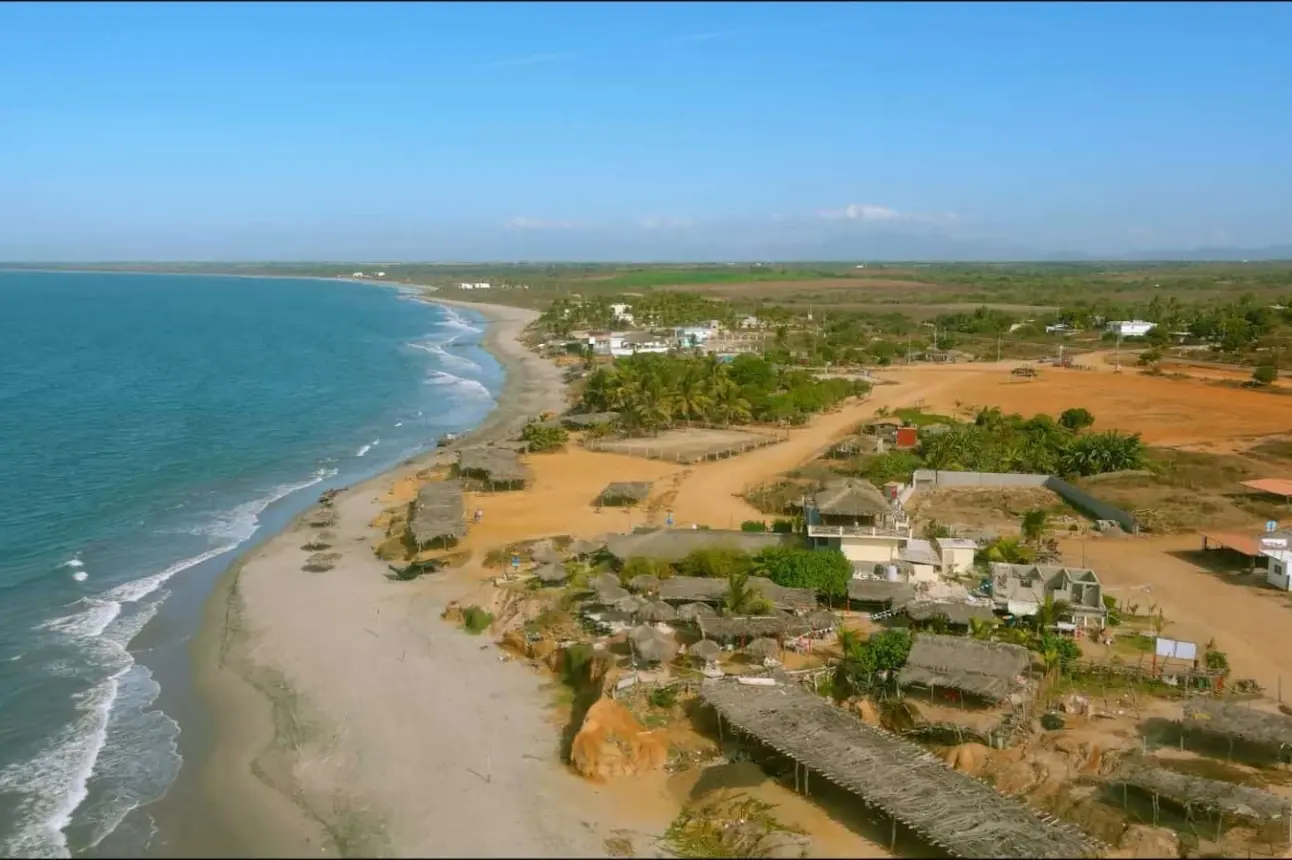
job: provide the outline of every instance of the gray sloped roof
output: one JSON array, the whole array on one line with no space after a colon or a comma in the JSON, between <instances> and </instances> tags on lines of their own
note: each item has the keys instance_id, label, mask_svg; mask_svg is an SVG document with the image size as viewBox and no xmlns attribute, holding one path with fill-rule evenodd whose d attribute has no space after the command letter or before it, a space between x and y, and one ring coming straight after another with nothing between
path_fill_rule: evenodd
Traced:
<instances>
[{"instance_id":1,"label":"gray sloped roof","mask_svg":"<svg viewBox=\"0 0 1292 860\"><path fill-rule=\"evenodd\" d=\"M732 680L714 680L701 683L701 697L730 723L765 744L798 761L901 822L925 840L955 856L970 858L1080 858L1097 856L1101 846L1094 839L1071 825L1043 818L1020 801L1000 794L984 782L952 769L930 753L879 728L867 725L851 712L833 705L782 675L777 686L742 685Z\"/></svg>"},{"instance_id":2,"label":"gray sloped roof","mask_svg":"<svg viewBox=\"0 0 1292 860\"><path fill-rule=\"evenodd\" d=\"M645 500L649 495L652 486L651 482L611 482L599 494L596 501L600 504L616 504L635 503Z\"/></svg>"},{"instance_id":3,"label":"gray sloped roof","mask_svg":"<svg viewBox=\"0 0 1292 860\"><path fill-rule=\"evenodd\" d=\"M875 486L867 481L856 479L842 479L828 483L821 491L815 493L814 502L817 509L823 515L880 517L891 512L891 504Z\"/></svg>"},{"instance_id":4,"label":"gray sloped roof","mask_svg":"<svg viewBox=\"0 0 1292 860\"><path fill-rule=\"evenodd\" d=\"M994 701L1000 701L1019 689L1018 677L1027 671L1032 658L1026 648L1012 644L982 641L963 637L916 634L906 663L898 677L898 683L903 686L914 684L957 689Z\"/></svg>"},{"instance_id":5,"label":"gray sloped roof","mask_svg":"<svg viewBox=\"0 0 1292 860\"><path fill-rule=\"evenodd\" d=\"M775 533L758 533L727 530L693 529L658 529L653 531L614 535L607 539L607 550L617 558L623 560L635 557L656 558L671 562L679 561L695 550L719 547L728 547L752 554L768 547L786 544L794 536Z\"/></svg>"},{"instance_id":6,"label":"gray sloped roof","mask_svg":"<svg viewBox=\"0 0 1292 860\"><path fill-rule=\"evenodd\" d=\"M414 503L410 527L414 539L419 545L445 538L458 539L467 533L461 481L447 480L428 483L422 486Z\"/></svg>"},{"instance_id":7,"label":"gray sloped roof","mask_svg":"<svg viewBox=\"0 0 1292 860\"><path fill-rule=\"evenodd\" d=\"M929 620L937 616L944 616L951 625L967 626L972 619L987 621L994 620L995 616L990 607L961 603L926 601L907 603L902 609L909 618L919 621Z\"/></svg>"},{"instance_id":8,"label":"gray sloped roof","mask_svg":"<svg viewBox=\"0 0 1292 860\"><path fill-rule=\"evenodd\" d=\"M902 606L914 599L916 589L907 582L855 578L849 581L848 592L849 599L867 603L889 603L894 606Z\"/></svg>"}]
</instances>

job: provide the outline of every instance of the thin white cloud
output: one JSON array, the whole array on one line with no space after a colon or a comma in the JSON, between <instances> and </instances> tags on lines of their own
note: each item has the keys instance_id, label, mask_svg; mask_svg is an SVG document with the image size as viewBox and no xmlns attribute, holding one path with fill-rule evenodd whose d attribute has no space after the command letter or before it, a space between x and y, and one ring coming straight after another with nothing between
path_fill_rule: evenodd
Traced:
<instances>
[{"instance_id":1,"label":"thin white cloud","mask_svg":"<svg viewBox=\"0 0 1292 860\"><path fill-rule=\"evenodd\" d=\"M685 228L695 226L695 221L689 219L664 217L647 216L639 219L638 224L645 229L656 229Z\"/></svg>"},{"instance_id":2,"label":"thin white cloud","mask_svg":"<svg viewBox=\"0 0 1292 860\"><path fill-rule=\"evenodd\" d=\"M522 67L552 62L573 57L573 52L548 52L518 57L485 64L479 67L480 70L489 70Z\"/></svg>"},{"instance_id":3,"label":"thin white cloud","mask_svg":"<svg viewBox=\"0 0 1292 860\"><path fill-rule=\"evenodd\" d=\"M890 207L877 204L860 204L852 203L840 209L826 210L818 213L821 218L829 220L843 220L867 223L953 223L959 221L959 216L952 212L936 213L912 213L899 211Z\"/></svg>"},{"instance_id":4,"label":"thin white cloud","mask_svg":"<svg viewBox=\"0 0 1292 860\"><path fill-rule=\"evenodd\" d=\"M704 42L736 36L749 32L748 30L738 29L689 33L667 38L663 41L670 43L693 43Z\"/></svg>"},{"instance_id":5,"label":"thin white cloud","mask_svg":"<svg viewBox=\"0 0 1292 860\"><path fill-rule=\"evenodd\" d=\"M526 216L520 216L507 220L504 226L512 229L533 230L552 230L573 229L579 226L577 222L568 220L557 220L539 219Z\"/></svg>"}]
</instances>

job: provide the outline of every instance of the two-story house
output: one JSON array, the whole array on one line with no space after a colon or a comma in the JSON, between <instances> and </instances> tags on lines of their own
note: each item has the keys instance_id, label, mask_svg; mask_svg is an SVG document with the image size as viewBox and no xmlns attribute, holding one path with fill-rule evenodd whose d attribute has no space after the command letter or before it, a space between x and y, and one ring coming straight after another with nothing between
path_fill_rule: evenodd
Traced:
<instances>
[{"instance_id":1,"label":"two-story house","mask_svg":"<svg viewBox=\"0 0 1292 860\"><path fill-rule=\"evenodd\" d=\"M998 612L1019 616L1036 615L1048 598L1067 607L1059 621L1072 624L1079 628L1102 629L1106 625L1107 611L1103 601L1102 585L1092 569L1048 565L992 563L989 588Z\"/></svg>"}]
</instances>

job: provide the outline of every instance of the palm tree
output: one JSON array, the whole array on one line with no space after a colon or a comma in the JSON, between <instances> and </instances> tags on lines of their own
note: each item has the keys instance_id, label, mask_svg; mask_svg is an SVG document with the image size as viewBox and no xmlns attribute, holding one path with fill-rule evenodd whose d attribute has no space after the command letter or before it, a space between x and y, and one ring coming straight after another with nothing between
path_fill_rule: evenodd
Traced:
<instances>
[{"instance_id":1,"label":"palm tree","mask_svg":"<svg viewBox=\"0 0 1292 860\"><path fill-rule=\"evenodd\" d=\"M1034 560L1035 554L1031 549L1023 545L1018 538L1002 537L995 541L985 550L984 555L987 561L1014 564L1028 564Z\"/></svg>"},{"instance_id":2,"label":"palm tree","mask_svg":"<svg viewBox=\"0 0 1292 860\"><path fill-rule=\"evenodd\" d=\"M1020 531L1025 542L1034 546L1039 544L1045 532L1049 514L1044 510L1038 508L1027 511L1021 521Z\"/></svg>"},{"instance_id":3,"label":"palm tree","mask_svg":"<svg viewBox=\"0 0 1292 860\"><path fill-rule=\"evenodd\" d=\"M995 620L988 620L977 618L971 618L969 625L970 636L975 639L980 640L986 640L990 639L996 625Z\"/></svg>"},{"instance_id":4,"label":"palm tree","mask_svg":"<svg viewBox=\"0 0 1292 860\"><path fill-rule=\"evenodd\" d=\"M755 587L749 585L750 574L746 572L734 572L728 576L728 590L724 600L725 607L729 615L737 616L748 615L754 612L762 601L761 592Z\"/></svg>"},{"instance_id":5,"label":"palm tree","mask_svg":"<svg viewBox=\"0 0 1292 860\"><path fill-rule=\"evenodd\" d=\"M713 404L709 391L709 381L713 378L703 375L702 368L691 364L676 381L676 386L673 393L673 403L677 415L689 424L692 420L705 417Z\"/></svg>"}]
</instances>

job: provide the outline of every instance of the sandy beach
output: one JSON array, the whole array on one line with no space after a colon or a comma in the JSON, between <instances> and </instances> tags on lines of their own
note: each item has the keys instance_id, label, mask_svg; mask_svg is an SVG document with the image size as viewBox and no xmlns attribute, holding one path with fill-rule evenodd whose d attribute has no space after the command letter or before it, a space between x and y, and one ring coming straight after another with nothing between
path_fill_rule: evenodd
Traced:
<instances>
[{"instance_id":1,"label":"sandy beach","mask_svg":"<svg viewBox=\"0 0 1292 860\"><path fill-rule=\"evenodd\" d=\"M343 492L335 500L340 563L326 575L302 572L306 526L299 521L255 549L225 574L205 610L203 628L194 646L197 689L213 711L215 746L201 766L201 786L210 814L179 832L174 847L185 855L298 856L310 854L595 856L601 854L607 819L598 812L598 791L564 770L556 754L557 739L539 677L520 665L503 663L489 639L466 636L438 617L455 584L448 578L410 583L392 582L371 549L373 521L389 488L433 459L434 453ZM554 366L526 352L515 337L534 316L530 311L470 305L491 319L487 345L508 370L501 404L470 439L507 431L513 422L562 404L560 374Z\"/></svg>"}]
</instances>

